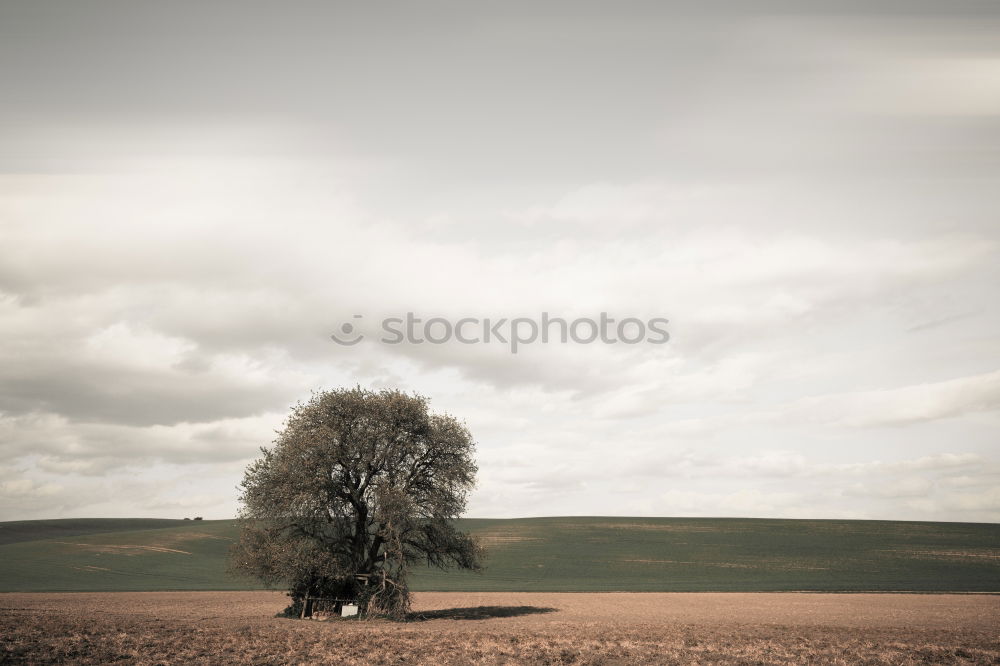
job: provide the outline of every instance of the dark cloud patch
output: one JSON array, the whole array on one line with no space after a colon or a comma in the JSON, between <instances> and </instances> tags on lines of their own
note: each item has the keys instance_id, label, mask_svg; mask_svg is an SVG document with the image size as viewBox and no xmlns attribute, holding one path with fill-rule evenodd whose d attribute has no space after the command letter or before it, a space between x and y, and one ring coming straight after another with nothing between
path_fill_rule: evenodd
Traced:
<instances>
[{"instance_id":1,"label":"dark cloud patch","mask_svg":"<svg viewBox=\"0 0 1000 666\"><path fill-rule=\"evenodd\" d=\"M97 365L67 364L45 369L34 365L29 372L7 368L0 379L0 411L17 414L39 410L57 413L75 421L112 423L137 426L152 425L171 425L182 422L204 422L254 415L294 401L306 388L273 385L249 386L233 379L224 379L205 372L187 372L159 373L110 369Z\"/></svg>"}]
</instances>

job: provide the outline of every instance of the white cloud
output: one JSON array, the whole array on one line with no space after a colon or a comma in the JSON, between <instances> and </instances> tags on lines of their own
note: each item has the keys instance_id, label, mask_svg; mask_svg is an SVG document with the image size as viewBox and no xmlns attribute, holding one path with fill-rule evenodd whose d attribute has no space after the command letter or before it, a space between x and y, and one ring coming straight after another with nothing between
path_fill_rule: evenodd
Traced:
<instances>
[{"instance_id":1,"label":"white cloud","mask_svg":"<svg viewBox=\"0 0 1000 666\"><path fill-rule=\"evenodd\" d=\"M1000 370L988 373L942 381L889 389L812 397L799 400L790 405L786 416L777 417L802 420L813 423L860 427L900 426L919 422L958 417L966 414L1000 409Z\"/></svg>"},{"instance_id":2,"label":"white cloud","mask_svg":"<svg viewBox=\"0 0 1000 666\"><path fill-rule=\"evenodd\" d=\"M0 496L10 499L34 498L48 496L52 495L62 490L60 486L53 484L40 484L30 479L20 479L0 483Z\"/></svg>"},{"instance_id":3,"label":"white cloud","mask_svg":"<svg viewBox=\"0 0 1000 666\"><path fill-rule=\"evenodd\" d=\"M948 116L995 117L1000 113L1000 58L990 55L960 57L914 58L888 62L867 72L863 81L864 90L852 100L860 111L900 115L921 114Z\"/></svg>"},{"instance_id":4,"label":"white cloud","mask_svg":"<svg viewBox=\"0 0 1000 666\"><path fill-rule=\"evenodd\" d=\"M164 462L184 464L211 462L241 461L256 456L261 445L269 445L284 418L284 413L268 413L250 417L222 419L206 423L183 422L170 425L137 426L112 423L78 422L52 413L30 413L16 416L0 415L0 439L5 442L4 451L5 460L14 461L32 460L35 467L49 473L81 475L100 475L114 469L147 467Z\"/></svg>"},{"instance_id":5,"label":"white cloud","mask_svg":"<svg viewBox=\"0 0 1000 666\"><path fill-rule=\"evenodd\" d=\"M332 86L311 85L366 33L329 35L329 20L296 24L313 42L272 35L289 55L313 48L310 58L271 59L242 37L220 50L212 20L230 21L221 9L185 39L184 55L162 49L178 28L170 21L142 21L142 8L115 18L115 25L157 26L159 37L109 70L96 54L122 50L121 35L98 22L74 36L94 49L78 49L91 85L70 85L51 45L67 17L24 11L33 39L10 42L9 101L2 114L0 173L0 482L24 499L8 516L141 511L174 515L190 497L221 515L231 514L241 465L271 438L291 402L325 386L358 384L421 391L469 423L480 442L481 487L473 499L478 515L629 512L994 519L995 437L1000 404L1000 321L994 304L1000 269L993 117L997 111L995 17L952 15L872 22L861 12L820 20L805 10L772 16L699 9L680 18L664 7L637 21L586 12L573 21L485 21L469 8L443 27L414 14L398 34L372 9L357 18L379 28L387 48ZM529 345L514 356L502 345L336 346L328 334L359 313L369 335L381 319L409 311L425 317L624 316L669 318L669 345ZM410 33L429 35L438 49L411 48ZM240 20L263 29L274 22L240 11Z\"/></svg>"},{"instance_id":6,"label":"white cloud","mask_svg":"<svg viewBox=\"0 0 1000 666\"><path fill-rule=\"evenodd\" d=\"M757 490L739 490L732 492L704 492L672 490L660 495L659 509L663 515L689 515L737 517L769 515L786 515L798 513L797 509L802 508L803 496L793 492L764 492Z\"/></svg>"},{"instance_id":7,"label":"white cloud","mask_svg":"<svg viewBox=\"0 0 1000 666\"><path fill-rule=\"evenodd\" d=\"M995 486L977 492L965 493L956 493L946 496L942 502L944 507L953 511L959 511L976 515L985 515L987 520L995 521L1000 513L1000 487Z\"/></svg>"},{"instance_id":8,"label":"white cloud","mask_svg":"<svg viewBox=\"0 0 1000 666\"><path fill-rule=\"evenodd\" d=\"M855 483L845 491L849 494L863 496L873 496L887 498L900 498L923 497L930 495L934 488L934 484L928 479L920 477L909 476L892 480L888 482L880 481L873 483Z\"/></svg>"}]
</instances>

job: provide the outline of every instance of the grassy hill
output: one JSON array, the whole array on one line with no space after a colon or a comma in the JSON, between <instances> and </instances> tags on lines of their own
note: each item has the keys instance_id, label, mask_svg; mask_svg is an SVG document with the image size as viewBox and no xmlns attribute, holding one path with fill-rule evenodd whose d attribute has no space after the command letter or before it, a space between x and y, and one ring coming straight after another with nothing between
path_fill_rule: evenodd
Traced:
<instances>
[{"instance_id":1,"label":"grassy hill","mask_svg":"<svg viewBox=\"0 0 1000 666\"><path fill-rule=\"evenodd\" d=\"M43 539L51 539L92 534L98 534L122 531L133 531L177 527L185 524L185 520L157 519L130 519L96 518L87 519L35 520L0 522L0 545L25 541L31 541Z\"/></svg>"},{"instance_id":2,"label":"grassy hill","mask_svg":"<svg viewBox=\"0 0 1000 666\"><path fill-rule=\"evenodd\" d=\"M468 518L461 527L482 537L490 556L484 575L418 569L412 582L415 590L510 591L856 591L863 590L1000 592L1000 525L877 521L569 517L501 520ZM259 585L229 577L225 571L226 550L238 532L235 521L182 521L95 519L0 522L0 591L198 590L253 589Z\"/></svg>"}]
</instances>

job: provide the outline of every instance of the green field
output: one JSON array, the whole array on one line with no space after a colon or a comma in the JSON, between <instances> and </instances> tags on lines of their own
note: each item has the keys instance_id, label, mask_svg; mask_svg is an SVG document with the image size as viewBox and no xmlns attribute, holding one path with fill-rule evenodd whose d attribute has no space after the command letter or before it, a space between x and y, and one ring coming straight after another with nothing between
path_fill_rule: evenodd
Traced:
<instances>
[{"instance_id":1,"label":"green field","mask_svg":"<svg viewBox=\"0 0 1000 666\"><path fill-rule=\"evenodd\" d=\"M90 534L157 529L184 526L186 521L166 519L128 519L97 518L91 519L28 520L22 521L0 522L0 545L11 543L47 539L51 539Z\"/></svg>"},{"instance_id":2,"label":"green field","mask_svg":"<svg viewBox=\"0 0 1000 666\"><path fill-rule=\"evenodd\" d=\"M472 591L931 591L1000 592L1000 525L986 524L872 521L568 517L500 520L470 519L461 521L463 528L481 536L490 554L484 575L417 569L412 584L415 590ZM252 589L260 585L227 576L225 569L226 552L237 532L236 521L183 521L128 519L0 522L0 591L205 590Z\"/></svg>"}]
</instances>

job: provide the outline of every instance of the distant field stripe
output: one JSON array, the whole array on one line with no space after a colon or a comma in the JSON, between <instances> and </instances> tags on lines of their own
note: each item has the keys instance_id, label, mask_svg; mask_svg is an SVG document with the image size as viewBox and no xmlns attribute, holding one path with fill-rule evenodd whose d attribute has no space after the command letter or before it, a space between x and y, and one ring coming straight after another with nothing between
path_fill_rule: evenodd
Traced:
<instances>
[{"instance_id":1,"label":"distant field stripe","mask_svg":"<svg viewBox=\"0 0 1000 666\"><path fill-rule=\"evenodd\" d=\"M798 520L621 518L470 519L459 521L460 527L482 537L488 551L487 570L481 575L415 567L411 583L415 590L580 592L587 591L705 591L724 592L831 591L1000 592L1000 525L988 524L920 523L873 521L820 521ZM106 531L69 535L77 527L70 521L31 521L30 534L51 538L0 544L0 591L203 590L262 589L256 582L227 576L226 551L239 532L235 521L173 521L175 526L135 530L108 529L114 519L87 520L79 529L100 527ZM148 525L150 521L122 521L120 526ZM28 534L23 523L19 533Z\"/></svg>"}]
</instances>

